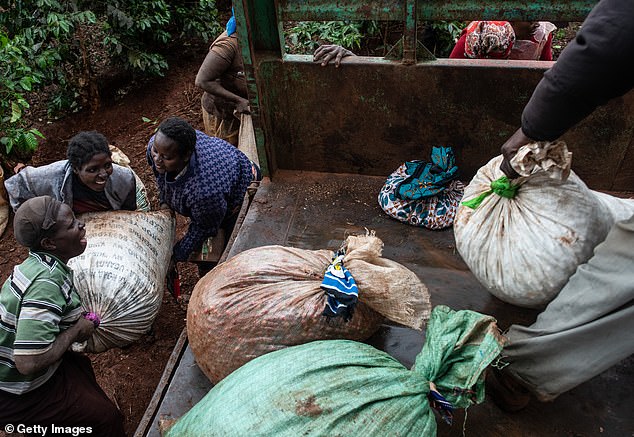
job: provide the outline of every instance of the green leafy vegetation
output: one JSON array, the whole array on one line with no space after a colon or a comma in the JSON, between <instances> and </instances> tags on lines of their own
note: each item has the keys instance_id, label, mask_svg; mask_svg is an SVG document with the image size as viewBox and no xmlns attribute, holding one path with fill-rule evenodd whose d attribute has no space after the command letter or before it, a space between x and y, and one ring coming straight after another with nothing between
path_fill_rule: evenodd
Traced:
<instances>
[{"instance_id":1,"label":"green leafy vegetation","mask_svg":"<svg viewBox=\"0 0 634 437\"><path fill-rule=\"evenodd\" d=\"M286 32L286 41L285 52L295 54L312 54L316 48L325 43L340 45L354 51L355 48L360 48L362 39L365 34L370 36L376 32L376 28L364 29L364 22L332 21L325 22L305 21L298 22Z\"/></svg>"},{"instance_id":2,"label":"green leafy vegetation","mask_svg":"<svg viewBox=\"0 0 634 437\"><path fill-rule=\"evenodd\" d=\"M391 50L398 42L402 38L403 26L401 22L355 21L331 21L325 22L305 21L287 23L284 27L285 52L292 54L312 54L316 48L323 44L335 44L346 48L356 53L371 56L383 56ZM466 23L459 21L435 21L419 23L418 39L437 57L448 57L455 43Z\"/></svg>"},{"instance_id":3,"label":"green leafy vegetation","mask_svg":"<svg viewBox=\"0 0 634 437\"><path fill-rule=\"evenodd\" d=\"M163 75L168 67L164 54L173 41L197 38L207 41L214 35L220 32L215 1L211 0L188 1L184 0L111 0L107 2L91 0L10 0L0 5L0 134L1 154L4 161L10 156L29 157L36 148L41 133L31 127L26 117L30 107L30 100L46 89L48 116L80 110L89 100L98 98L96 69L114 65L140 75Z\"/></svg>"},{"instance_id":4,"label":"green leafy vegetation","mask_svg":"<svg viewBox=\"0 0 634 437\"><path fill-rule=\"evenodd\" d=\"M441 58L448 57L451 52L463 29L467 26L468 22L456 21L430 21L425 24L429 36L424 41L425 44L430 51L437 57Z\"/></svg>"}]
</instances>

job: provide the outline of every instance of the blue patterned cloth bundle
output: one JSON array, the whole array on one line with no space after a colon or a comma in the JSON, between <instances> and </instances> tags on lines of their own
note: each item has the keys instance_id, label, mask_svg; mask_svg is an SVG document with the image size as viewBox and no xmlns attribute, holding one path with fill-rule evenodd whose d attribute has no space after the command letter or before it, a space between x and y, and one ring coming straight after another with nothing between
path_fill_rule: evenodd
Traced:
<instances>
[{"instance_id":1,"label":"blue patterned cloth bundle","mask_svg":"<svg viewBox=\"0 0 634 437\"><path fill-rule=\"evenodd\" d=\"M343 259L346 253L342 250L338 250L335 254L332 261L326 270L321 286L324 290L327 296L327 301L326 306L322 314L328 317L333 317L342 316L345 321L349 321L352 317L355 306L358 300L358 288L354 279L349 271L343 265Z\"/></svg>"}]
</instances>

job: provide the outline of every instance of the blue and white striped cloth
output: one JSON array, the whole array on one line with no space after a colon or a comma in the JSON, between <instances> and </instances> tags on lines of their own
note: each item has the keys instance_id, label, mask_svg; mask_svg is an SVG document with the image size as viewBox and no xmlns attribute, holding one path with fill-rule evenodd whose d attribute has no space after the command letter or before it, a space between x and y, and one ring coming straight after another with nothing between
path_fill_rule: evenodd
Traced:
<instances>
[{"instance_id":1,"label":"blue and white striped cloth","mask_svg":"<svg viewBox=\"0 0 634 437\"><path fill-rule=\"evenodd\" d=\"M343 265L344 252L341 250L336 252L332 261L326 270L321 286L327 296L326 306L322 314L328 317L333 317L342 316L345 321L349 321L352 317L355 306L358 300L358 288L354 279L351 274Z\"/></svg>"}]
</instances>

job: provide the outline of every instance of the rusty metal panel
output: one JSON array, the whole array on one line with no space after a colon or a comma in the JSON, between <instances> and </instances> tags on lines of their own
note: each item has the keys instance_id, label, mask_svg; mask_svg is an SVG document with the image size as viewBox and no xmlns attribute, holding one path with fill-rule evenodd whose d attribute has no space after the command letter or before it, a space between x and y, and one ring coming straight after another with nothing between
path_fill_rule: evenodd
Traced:
<instances>
[{"instance_id":1,"label":"rusty metal panel","mask_svg":"<svg viewBox=\"0 0 634 437\"><path fill-rule=\"evenodd\" d=\"M265 132L268 151L275 168L296 170L388 176L404 160L428 158L432 145L453 146L464 177L469 178L484 164L499 153L500 146L519 127L521 113L533 90L550 63L532 61L466 60L445 59L409 66L396 62L379 62L362 57L348 58L339 69L322 67L311 62L285 62L273 57L259 63L256 75L262 83L262 112L266 114ZM634 123L634 92L601 108L564 136L574 154L573 169L594 189L630 189L613 185L626 174L634 175L634 161L625 161L633 137Z\"/></svg>"},{"instance_id":2,"label":"rusty metal panel","mask_svg":"<svg viewBox=\"0 0 634 437\"><path fill-rule=\"evenodd\" d=\"M516 0L487 3L471 0L379 0L364 2L345 0L289 0L267 1L243 0L234 3L251 104L260 161L264 174L269 175L279 165L283 168L300 167L302 144L311 152L302 167L309 168L316 164L324 171L347 169L351 172L381 173L403 155L413 156L415 135L428 148L433 141L451 143L463 149L467 170L473 172L475 164L498 149L500 140L519 124L519 113L542 74L543 68L528 67L526 71L501 63L494 69L472 60L470 65L442 64L443 60L426 62L429 71L417 65L412 71L366 58L369 67L351 66L336 72L310 65L294 64L282 52L281 23L285 20L316 20L369 19L402 21L406 30L403 41L403 64L416 64L415 26L418 20L458 20L492 18L514 20L546 19L556 21L581 21L595 4L596 0L539 0L528 3ZM349 165L320 164L316 150L334 146ZM366 136L373 132L373 143L385 148L386 154L371 154L373 149L348 139ZM626 129L607 144L617 148L616 154L624 159L626 155L623 145L631 131ZM319 135L311 126L311 117L321 113L342 115L321 116L320 120L332 120L330 125L323 125ZM349 107L338 100L345 96L344 102L355 102L356 117L348 117ZM281 107L288 103L287 108L297 107L297 113L290 115ZM476 130L472 125L474 117L484 120ZM376 127L384 119L389 126L378 132ZM448 121L452 116L457 120L465 119L466 124L455 124ZM609 123L600 113L593 118ZM496 111L500 111L507 120L502 123ZM320 135L326 138L319 144L313 144ZM629 174L626 163L620 171ZM567 135L573 138L577 129ZM368 122L369 130L361 129ZM600 125L598 132L607 132ZM403 150L395 155L394 148ZM398 109L393 105L399 98ZM405 141L397 145L397 138ZM626 113L621 120L630 118ZM611 185L604 181L601 186Z\"/></svg>"},{"instance_id":3,"label":"rusty metal panel","mask_svg":"<svg viewBox=\"0 0 634 437\"><path fill-rule=\"evenodd\" d=\"M536 0L528 2L520 0L516 0L493 2L486 2L479 0L417 0L418 19L431 21L438 20L461 21L482 20L533 21L545 20L552 21L568 21L579 22L583 21L598 0Z\"/></svg>"},{"instance_id":4,"label":"rusty metal panel","mask_svg":"<svg viewBox=\"0 0 634 437\"><path fill-rule=\"evenodd\" d=\"M371 0L367 1L345 0L338 1L326 0L278 0L279 19L283 21L323 21L358 20L402 21L405 15L406 0Z\"/></svg>"},{"instance_id":5,"label":"rusty metal panel","mask_svg":"<svg viewBox=\"0 0 634 437\"><path fill-rule=\"evenodd\" d=\"M276 168L386 175L405 159L424 159L433 145L444 144L455 148L464 173L470 176L488 159L498 153L500 145L519 126L521 111L549 63L515 61L433 60L415 64L415 33L410 32L418 20L486 18L517 19L582 20L597 1L591 0L540 0L528 3L517 0L489 3L467 0L377 0L368 2L313 0L287 0L269 1L244 0L235 3L241 47L243 54L260 160L264 174L271 175ZM406 30L403 47L403 62L391 62L378 58L355 58L345 60L341 69L323 68L308 60L298 61L282 54L279 23L288 19L402 19ZM634 175L634 165L630 163L633 122L631 93L596 112L565 135L575 155L574 168L593 188L630 190ZM596 169L596 163L608 156L602 168Z\"/></svg>"},{"instance_id":6,"label":"rusty metal panel","mask_svg":"<svg viewBox=\"0 0 634 437\"><path fill-rule=\"evenodd\" d=\"M484 19L517 20L582 21L598 0L538 0L527 2L520 0L509 0L494 2L486 2L479 0L416 0L416 9L419 20L441 20L454 21ZM377 0L360 2L356 0L280 0L278 3L279 19L285 21L316 21L359 20L402 21L406 15L407 0Z\"/></svg>"}]
</instances>

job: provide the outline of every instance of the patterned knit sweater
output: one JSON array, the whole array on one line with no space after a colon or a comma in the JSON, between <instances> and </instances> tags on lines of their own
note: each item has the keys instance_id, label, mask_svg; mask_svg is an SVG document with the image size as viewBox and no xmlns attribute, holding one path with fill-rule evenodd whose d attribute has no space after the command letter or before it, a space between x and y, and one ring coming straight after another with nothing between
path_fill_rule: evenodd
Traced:
<instances>
[{"instance_id":1,"label":"patterned knit sweater","mask_svg":"<svg viewBox=\"0 0 634 437\"><path fill-rule=\"evenodd\" d=\"M216 235L225 216L241 206L248 186L252 179L252 166L248 157L228 142L215 137L210 137L196 130L197 141L186 171L174 180L168 181L165 175L157 172L150 152L154 142L154 135L149 141L147 151L148 163L152 166L160 193L160 202L166 204L175 211L191 220L187 234L174 246L174 261L186 261L193 251L199 249L205 240Z\"/></svg>"}]
</instances>

